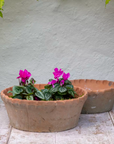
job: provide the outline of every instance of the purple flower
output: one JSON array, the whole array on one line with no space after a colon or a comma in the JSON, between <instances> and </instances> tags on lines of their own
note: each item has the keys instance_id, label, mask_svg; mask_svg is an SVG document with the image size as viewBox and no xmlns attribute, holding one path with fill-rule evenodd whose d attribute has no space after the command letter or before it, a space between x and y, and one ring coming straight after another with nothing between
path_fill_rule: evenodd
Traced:
<instances>
[{"instance_id":1,"label":"purple flower","mask_svg":"<svg viewBox=\"0 0 114 144\"><path fill-rule=\"evenodd\" d=\"M48 82L48 84L53 86L54 88L54 84L58 81L55 80L50 81L52 82Z\"/></svg>"},{"instance_id":2,"label":"purple flower","mask_svg":"<svg viewBox=\"0 0 114 144\"><path fill-rule=\"evenodd\" d=\"M20 70L19 75L21 75L17 77L17 79L21 78L21 81L25 84L27 80L28 80L31 75L32 74L25 69L24 71L22 70Z\"/></svg>"},{"instance_id":3,"label":"purple flower","mask_svg":"<svg viewBox=\"0 0 114 144\"><path fill-rule=\"evenodd\" d=\"M61 80L60 83L61 86L64 85L64 80Z\"/></svg>"},{"instance_id":4,"label":"purple flower","mask_svg":"<svg viewBox=\"0 0 114 144\"><path fill-rule=\"evenodd\" d=\"M58 68L55 68L53 74L54 74L54 78L58 80L58 79L63 73L64 72L60 69L59 71Z\"/></svg>"},{"instance_id":5,"label":"purple flower","mask_svg":"<svg viewBox=\"0 0 114 144\"><path fill-rule=\"evenodd\" d=\"M63 75L64 76L62 76L65 82L66 79L67 81L70 76L70 73L65 74L64 72Z\"/></svg>"},{"instance_id":6,"label":"purple flower","mask_svg":"<svg viewBox=\"0 0 114 144\"><path fill-rule=\"evenodd\" d=\"M34 100L38 101L39 100L38 97L37 98L35 95Z\"/></svg>"}]
</instances>

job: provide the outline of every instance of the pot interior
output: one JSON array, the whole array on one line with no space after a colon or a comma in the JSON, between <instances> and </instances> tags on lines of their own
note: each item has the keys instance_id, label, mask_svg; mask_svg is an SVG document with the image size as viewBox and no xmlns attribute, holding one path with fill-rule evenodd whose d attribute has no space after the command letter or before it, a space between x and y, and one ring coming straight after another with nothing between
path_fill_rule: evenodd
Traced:
<instances>
[{"instance_id":1,"label":"pot interior","mask_svg":"<svg viewBox=\"0 0 114 144\"><path fill-rule=\"evenodd\" d=\"M105 89L106 90L107 89L114 88L114 82L109 81L105 80L94 80L84 79L80 79L78 80L71 80L71 81L74 86L78 86L83 88L87 91L103 90Z\"/></svg>"}]
</instances>

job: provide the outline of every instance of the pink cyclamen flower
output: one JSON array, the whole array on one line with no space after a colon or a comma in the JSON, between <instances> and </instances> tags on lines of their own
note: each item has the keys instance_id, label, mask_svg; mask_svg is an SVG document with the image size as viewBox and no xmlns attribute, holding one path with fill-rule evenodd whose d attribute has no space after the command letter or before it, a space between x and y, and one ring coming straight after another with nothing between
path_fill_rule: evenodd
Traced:
<instances>
[{"instance_id":1,"label":"pink cyclamen flower","mask_svg":"<svg viewBox=\"0 0 114 144\"><path fill-rule=\"evenodd\" d=\"M35 96L34 98L37 102L39 99L39 98Z\"/></svg>"},{"instance_id":2,"label":"pink cyclamen flower","mask_svg":"<svg viewBox=\"0 0 114 144\"><path fill-rule=\"evenodd\" d=\"M64 80L61 80L60 83L61 86L64 85Z\"/></svg>"},{"instance_id":3,"label":"pink cyclamen flower","mask_svg":"<svg viewBox=\"0 0 114 144\"><path fill-rule=\"evenodd\" d=\"M26 83L26 79L27 81L31 75L32 74L25 69L24 71L22 70L20 70L19 75L21 75L17 77L17 79L21 78L21 81L24 83Z\"/></svg>"},{"instance_id":4,"label":"pink cyclamen flower","mask_svg":"<svg viewBox=\"0 0 114 144\"><path fill-rule=\"evenodd\" d=\"M62 76L65 82L66 79L67 81L70 76L70 73L65 74L64 72L63 75L64 76Z\"/></svg>"},{"instance_id":5,"label":"pink cyclamen flower","mask_svg":"<svg viewBox=\"0 0 114 144\"><path fill-rule=\"evenodd\" d=\"M59 71L58 68L55 68L53 74L54 74L54 78L58 80L58 79L63 73L64 72L60 69Z\"/></svg>"},{"instance_id":6,"label":"pink cyclamen flower","mask_svg":"<svg viewBox=\"0 0 114 144\"><path fill-rule=\"evenodd\" d=\"M54 84L58 81L55 80L50 81L52 82L48 82L48 84L53 86L54 88Z\"/></svg>"}]
</instances>

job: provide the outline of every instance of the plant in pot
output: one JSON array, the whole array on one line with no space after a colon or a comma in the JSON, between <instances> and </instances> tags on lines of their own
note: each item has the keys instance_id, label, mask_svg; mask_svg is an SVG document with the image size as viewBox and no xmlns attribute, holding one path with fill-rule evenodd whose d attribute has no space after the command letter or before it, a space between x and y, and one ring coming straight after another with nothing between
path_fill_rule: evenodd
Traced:
<instances>
[{"instance_id":1,"label":"plant in pot","mask_svg":"<svg viewBox=\"0 0 114 144\"><path fill-rule=\"evenodd\" d=\"M73 128L77 125L82 108L87 98L87 92L83 89L78 87L74 87L68 79L70 76L69 72L68 74L64 73L61 69L55 68L53 73L54 75L54 79L50 79L47 85L45 84L35 84L35 80L33 78L29 80L31 73L26 70L22 71L21 69L20 71L18 79L22 78L19 82L19 86L15 86L8 88L7 88L1 92L1 97L5 104L10 121L10 122L13 127L21 130L37 132L48 132L61 131Z\"/></svg>"}]
</instances>

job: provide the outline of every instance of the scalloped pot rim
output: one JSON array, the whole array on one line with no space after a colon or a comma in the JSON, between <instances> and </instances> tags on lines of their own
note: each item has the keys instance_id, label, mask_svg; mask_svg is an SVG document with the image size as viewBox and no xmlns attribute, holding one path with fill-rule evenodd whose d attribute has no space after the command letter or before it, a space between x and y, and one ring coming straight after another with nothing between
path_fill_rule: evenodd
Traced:
<instances>
[{"instance_id":1,"label":"scalloped pot rim","mask_svg":"<svg viewBox=\"0 0 114 144\"><path fill-rule=\"evenodd\" d=\"M76 79L72 80L69 80L72 82L77 81L78 82L78 80L80 84L80 81L84 81L85 84L88 80L89 82L94 81L95 82L96 80L96 84L99 82L105 83L104 82L108 84L111 83L111 86L114 85L114 83L113 81L103 80L87 79ZM109 91L114 89L114 86L113 87L109 88L111 87L97 90L86 90L84 87L83 90L84 88L87 92L92 93L97 93L97 95L100 91L100 93L105 91ZM78 84L76 86L73 82L73 85L78 87ZM79 87L83 88L80 86L79 86Z\"/></svg>"},{"instance_id":2,"label":"scalloped pot rim","mask_svg":"<svg viewBox=\"0 0 114 144\"><path fill-rule=\"evenodd\" d=\"M75 89L79 89L78 88L84 92L84 95L81 97L76 98L72 99L68 100L70 99L65 100L61 100L51 101L40 101L32 100L34 101L28 100L14 99L7 96L9 95L4 94L4 90L5 91L12 88L12 87L7 88L1 91L1 97L2 97L10 101L11 102L15 103L19 103L23 104L27 102L27 103L32 104L34 103L35 104L39 103L37 104L41 103L39 104L45 103L49 103L47 104L52 103L61 103L59 102L64 103L69 101L70 102L75 100L75 101L84 99L87 95L88 97L87 91L84 89L80 87L76 86L74 86ZM35 85L37 85L36 83Z\"/></svg>"}]
</instances>

